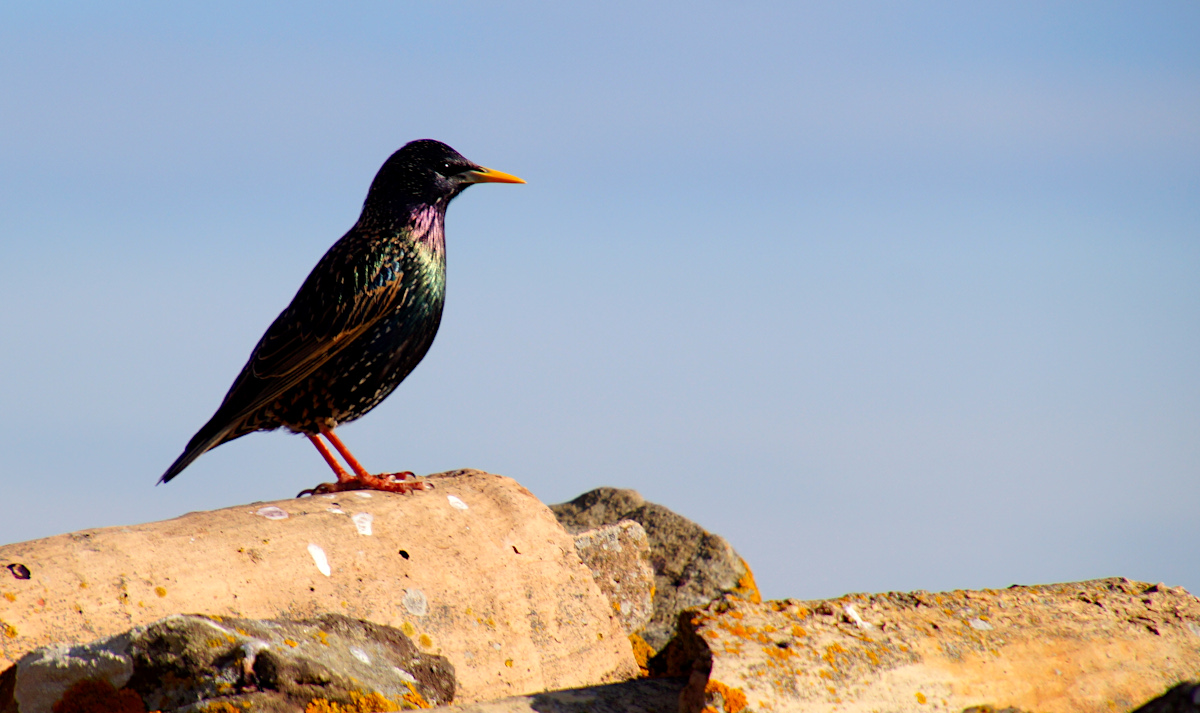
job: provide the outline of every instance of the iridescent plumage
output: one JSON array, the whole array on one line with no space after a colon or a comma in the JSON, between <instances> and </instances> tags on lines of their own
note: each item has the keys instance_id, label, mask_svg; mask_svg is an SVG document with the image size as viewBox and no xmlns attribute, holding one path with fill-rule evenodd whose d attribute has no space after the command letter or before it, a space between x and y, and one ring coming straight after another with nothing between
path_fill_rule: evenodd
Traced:
<instances>
[{"instance_id":1,"label":"iridescent plumage","mask_svg":"<svg viewBox=\"0 0 1200 713\"><path fill-rule=\"evenodd\" d=\"M439 328L445 296L445 212L449 202L470 184L481 182L524 182L513 176L477 166L441 142L422 140L407 144L388 159L373 180L359 220L319 261L288 306L267 329L213 417L198 431L159 482L168 482L205 451L251 432L281 428L308 435L338 475L338 483L319 486L318 492L369 487L403 492L413 486L366 474L333 433L334 428L365 415L392 392L425 356ZM347 460L358 477L348 476L318 437L323 434Z\"/></svg>"}]
</instances>

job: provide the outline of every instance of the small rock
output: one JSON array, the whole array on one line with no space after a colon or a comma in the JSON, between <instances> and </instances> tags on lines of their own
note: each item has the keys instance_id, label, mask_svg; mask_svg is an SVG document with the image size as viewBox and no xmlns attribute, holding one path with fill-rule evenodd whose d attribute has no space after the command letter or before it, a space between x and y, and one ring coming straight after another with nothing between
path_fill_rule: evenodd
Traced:
<instances>
[{"instance_id":1,"label":"small rock","mask_svg":"<svg viewBox=\"0 0 1200 713\"><path fill-rule=\"evenodd\" d=\"M612 525L607 525L580 533L575 536L576 551L583 563L588 567L601 590L608 598L626 633L630 635L640 631L649 623L653 612L654 572L650 565L650 547L646 532L637 522L625 520Z\"/></svg>"},{"instance_id":2,"label":"small rock","mask_svg":"<svg viewBox=\"0 0 1200 713\"><path fill-rule=\"evenodd\" d=\"M639 634L653 650L660 651L675 634L677 619L684 610L704 606L727 595L751 601L761 600L749 567L724 538L708 532L695 523L660 505L646 502L636 491L603 487L588 492L569 502L549 506L563 527L574 533L625 520L635 521L645 529L651 550L651 562L655 575L654 611L651 620Z\"/></svg>"},{"instance_id":3,"label":"small rock","mask_svg":"<svg viewBox=\"0 0 1200 713\"><path fill-rule=\"evenodd\" d=\"M20 713L51 713L55 706L68 711L86 697L106 696L116 702L121 695L148 710L179 713L224 709L300 713L317 700L349 707L361 701L390 711L418 708L452 702L456 685L453 668L444 657L421 653L402 631L332 613L306 621L264 620L176 615L88 645L39 649L25 656L0 679L0 690L13 690L13 700L0 700L0 711L9 711L16 702Z\"/></svg>"}]
</instances>

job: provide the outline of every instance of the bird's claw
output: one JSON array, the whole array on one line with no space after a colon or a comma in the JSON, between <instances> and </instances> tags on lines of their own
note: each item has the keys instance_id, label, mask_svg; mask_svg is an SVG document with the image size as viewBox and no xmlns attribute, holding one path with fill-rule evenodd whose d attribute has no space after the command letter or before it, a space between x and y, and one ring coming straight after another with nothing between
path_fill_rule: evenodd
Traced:
<instances>
[{"instance_id":1,"label":"bird's claw","mask_svg":"<svg viewBox=\"0 0 1200 713\"><path fill-rule=\"evenodd\" d=\"M376 475L365 474L359 477L331 483L322 483L312 488L303 490L295 497L312 496L323 494L360 490L376 490L386 492L405 493L434 489L433 484L427 481L415 480L415 476L411 471ZM414 480L408 480L411 476Z\"/></svg>"}]
</instances>

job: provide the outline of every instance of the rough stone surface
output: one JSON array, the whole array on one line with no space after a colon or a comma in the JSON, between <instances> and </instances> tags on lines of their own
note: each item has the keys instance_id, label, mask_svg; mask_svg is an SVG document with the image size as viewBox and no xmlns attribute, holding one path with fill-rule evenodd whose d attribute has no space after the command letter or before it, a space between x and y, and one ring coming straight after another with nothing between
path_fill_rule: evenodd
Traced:
<instances>
[{"instance_id":1,"label":"rough stone surface","mask_svg":"<svg viewBox=\"0 0 1200 713\"><path fill-rule=\"evenodd\" d=\"M359 491L194 513L166 522L80 532L0 547L0 670L40 646L83 643L115 635L179 612L227 617L304 620L331 612L394 627L411 637L422 652L446 656L458 673L457 700L464 702L623 680L638 673L630 645L609 603L577 556L574 542L544 505L513 480L473 470L430 476L435 490L407 495Z\"/></svg>"},{"instance_id":2,"label":"rough stone surface","mask_svg":"<svg viewBox=\"0 0 1200 713\"><path fill-rule=\"evenodd\" d=\"M338 704L350 710L361 699L394 710L422 708L452 702L455 686L453 668L444 657L422 654L404 634L394 629L333 614L302 622L282 620L271 621L176 615L114 637L80 646L42 648L22 658L13 669L12 699L0 698L0 711L19 713L52 713L54 705L83 708L80 682L101 679L113 693L132 691L144 709L175 713L210 710L250 710L280 713L302 713L311 706ZM106 675L97 676L94 661L113 663Z\"/></svg>"},{"instance_id":3,"label":"rough stone surface","mask_svg":"<svg viewBox=\"0 0 1200 713\"><path fill-rule=\"evenodd\" d=\"M1162 696L1136 709L1133 713L1200 713L1200 682L1194 681L1189 681L1174 686Z\"/></svg>"},{"instance_id":4,"label":"rough stone surface","mask_svg":"<svg viewBox=\"0 0 1200 713\"><path fill-rule=\"evenodd\" d=\"M575 536L576 551L583 563L590 569L597 584L609 600L626 633L633 634L644 629L651 619L655 585L654 572L650 564L650 545L644 528L633 520L624 521L581 532Z\"/></svg>"},{"instance_id":5,"label":"rough stone surface","mask_svg":"<svg viewBox=\"0 0 1200 713\"><path fill-rule=\"evenodd\" d=\"M669 672L692 676L681 698L681 710L693 712L708 708L726 713L772 711L822 712L1012 710L1045 713L1107 713L1132 710L1200 672L1200 600L1183 590L1115 578L1087 582L977 591L891 593L815 601L780 600L755 604L730 598L682 618L680 635L665 653Z\"/></svg>"},{"instance_id":6,"label":"rough stone surface","mask_svg":"<svg viewBox=\"0 0 1200 713\"><path fill-rule=\"evenodd\" d=\"M687 678L651 678L606 685L555 691L438 709L447 713L677 713L679 709L679 697Z\"/></svg>"},{"instance_id":7,"label":"rough stone surface","mask_svg":"<svg viewBox=\"0 0 1200 713\"><path fill-rule=\"evenodd\" d=\"M726 594L752 601L761 601L749 567L724 538L708 532L695 523L660 505L646 502L636 491L605 487L590 491L569 502L549 506L565 529L575 533L624 520L634 520L645 529L650 543L652 564L655 574L654 610L651 621L639 634L654 651L661 650L674 635L679 614L684 610L704 606Z\"/></svg>"}]
</instances>

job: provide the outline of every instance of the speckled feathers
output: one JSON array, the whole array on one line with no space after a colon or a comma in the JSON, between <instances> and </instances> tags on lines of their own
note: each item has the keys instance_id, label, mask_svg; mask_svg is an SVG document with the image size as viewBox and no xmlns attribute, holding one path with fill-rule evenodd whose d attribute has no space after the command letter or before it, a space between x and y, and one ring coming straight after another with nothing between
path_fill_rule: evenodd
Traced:
<instances>
[{"instance_id":1,"label":"speckled feathers","mask_svg":"<svg viewBox=\"0 0 1200 713\"><path fill-rule=\"evenodd\" d=\"M314 434L360 418L388 396L425 356L439 328L445 296L444 217L449 202L470 184L478 182L521 182L517 178L477 166L440 141L422 140L407 144L387 160L372 182L359 220L319 261L292 300L263 335L213 417L194 435L184 452L164 474L159 482L169 481L205 451L251 432L285 427L295 432Z\"/></svg>"}]
</instances>

